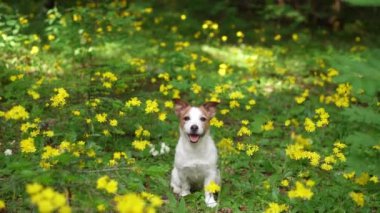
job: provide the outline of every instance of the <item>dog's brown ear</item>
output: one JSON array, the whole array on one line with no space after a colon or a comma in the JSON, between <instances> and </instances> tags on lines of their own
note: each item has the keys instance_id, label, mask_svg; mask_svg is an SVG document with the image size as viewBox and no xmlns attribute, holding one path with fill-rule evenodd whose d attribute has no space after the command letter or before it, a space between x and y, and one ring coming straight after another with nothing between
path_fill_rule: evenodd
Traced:
<instances>
[{"instance_id":1,"label":"dog's brown ear","mask_svg":"<svg viewBox=\"0 0 380 213\"><path fill-rule=\"evenodd\" d=\"M202 106L207 112L210 117L214 117L216 113L216 106L220 103L216 102L207 102L202 105Z\"/></svg>"},{"instance_id":2,"label":"dog's brown ear","mask_svg":"<svg viewBox=\"0 0 380 213\"><path fill-rule=\"evenodd\" d=\"M190 106L187 102L180 99L173 99L173 101L175 105L175 112L177 116L180 116L182 114L183 110L184 110Z\"/></svg>"}]
</instances>

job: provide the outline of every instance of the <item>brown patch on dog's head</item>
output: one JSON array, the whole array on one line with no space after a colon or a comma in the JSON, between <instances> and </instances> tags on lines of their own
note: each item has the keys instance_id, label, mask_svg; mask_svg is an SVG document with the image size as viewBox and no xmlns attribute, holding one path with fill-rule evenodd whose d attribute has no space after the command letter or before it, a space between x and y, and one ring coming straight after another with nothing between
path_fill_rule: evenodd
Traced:
<instances>
[{"instance_id":1,"label":"brown patch on dog's head","mask_svg":"<svg viewBox=\"0 0 380 213\"><path fill-rule=\"evenodd\" d=\"M201 107L200 105L200 109L204 112L207 117L211 119L211 118L215 116L216 112L216 106L220 103L216 102L208 102L204 103Z\"/></svg>"},{"instance_id":2,"label":"brown patch on dog's head","mask_svg":"<svg viewBox=\"0 0 380 213\"><path fill-rule=\"evenodd\" d=\"M191 107L187 102L179 99L173 99L173 101L175 104L175 112L178 117L180 121L180 126L183 127L185 122L185 117L189 115L187 115Z\"/></svg>"}]
</instances>

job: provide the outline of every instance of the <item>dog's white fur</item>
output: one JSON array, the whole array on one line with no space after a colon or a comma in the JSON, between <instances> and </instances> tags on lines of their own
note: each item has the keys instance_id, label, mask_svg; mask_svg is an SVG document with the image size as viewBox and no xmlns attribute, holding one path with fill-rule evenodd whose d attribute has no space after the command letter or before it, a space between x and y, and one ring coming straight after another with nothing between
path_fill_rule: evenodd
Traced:
<instances>
[{"instance_id":1,"label":"dog's white fur","mask_svg":"<svg viewBox=\"0 0 380 213\"><path fill-rule=\"evenodd\" d=\"M172 171L171 180L171 187L173 188L173 192L182 196L190 194L190 188L196 185L206 187L212 180L220 186L220 175L217 166L217 150L208 128L208 121L214 116L216 103L209 108L207 107L190 107L186 102L176 101L176 112L180 119L184 119L181 116L181 111L187 108L186 113L187 120L182 123L179 128L180 136L176 147L174 167ZM213 194L205 191L205 202L208 207L215 207L217 204ZM199 127L196 133L201 136L196 143L190 141L189 133L190 134L195 132L190 129L194 125ZM203 122L201 119L203 116ZM207 120L204 119L206 116Z\"/></svg>"}]
</instances>

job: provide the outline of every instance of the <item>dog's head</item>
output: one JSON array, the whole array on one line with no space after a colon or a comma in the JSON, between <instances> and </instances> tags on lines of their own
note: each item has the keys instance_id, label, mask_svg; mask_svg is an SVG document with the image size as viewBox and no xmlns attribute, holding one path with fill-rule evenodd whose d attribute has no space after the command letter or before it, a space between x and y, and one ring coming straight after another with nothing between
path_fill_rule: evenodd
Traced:
<instances>
[{"instance_id":1,"label":"dog's head","mask_svg":"<svg viewBox=\"0 0 380 213\"><path fill-rule=\"evenodd\" d=\"M178 99L174 99L175 107L175 112L178 117L180 121L180 127L184 134L185 133L191 143L197 143L200 139L202 137L208 132L209 128L209 123L211 119L215 115L216 111L217 102L207 102L202 105L198 107L191 106L185 101Z\"/></svg>"}]
</instances>

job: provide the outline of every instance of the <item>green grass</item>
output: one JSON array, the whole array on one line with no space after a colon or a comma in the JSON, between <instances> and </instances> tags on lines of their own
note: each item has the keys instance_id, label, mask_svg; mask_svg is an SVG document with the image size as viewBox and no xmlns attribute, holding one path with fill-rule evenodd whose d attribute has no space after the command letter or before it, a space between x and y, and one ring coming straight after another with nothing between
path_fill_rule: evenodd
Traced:
<instances>
[{"instance_id":1,"label":"green grass","mask_svg":"<svg viewBox=\"0 0 380 213\"><path fill-rule=\"evenodd\" d=\"M155 209L160 212L261 212L268 208L269 203L287 204L289 212L377 212L379 204L379 183L375 181L379 174L379 116L379 49L369 33L356 34L300 29L289 34L267 26L260 30L244 29L245 39L236 37L236 30L219 23L217 28L202 29L202 22L187 14L187 20L181 20L181 13L148 9L140 4L132 4L127 8L105 4L92 8L91 6L49 10L46 17L29 18L28 24L20 24L19 15L5 15L6 24L0 26L0 71L0 152L11 148L13 155L0 154L0 182L0 200L5 201L6 211L13 212L37 210L26 190L26 184L39 183L64 195L73 212L93 212L102 203L108 212L116 208L115 195L97 187L97 180L105 174L118 182L117 195L147 192L163 197L164 205ZM212 135L219 149L222 182L218 209L210 209L205 206L202 190L180 199L172 193L169 184L175 146L178 138L178 122L172 108L165 106L178 96L196 105L211 99L220 101L216 118L224 123L222 127L212 126ZM314 167L307 158L295 160L285 151L294 143L305 143L301 151L317 154L320 158ZM168 153L153 157L148 146L141 152L131 144L136 140L147 140L158 149L162 141L172 149ZM308 133L303 123L307 117L316 122L320 119L314 111L321 107L329 114L328 123ZM310 199L290 198L288 192L294 190L297 182L305 183L315 181L315 186L306 186L314 193ZM338 107L335 100L327 101L327 96L334 96L338 87L345 84L352 88L340 97L348 97L348 107ZM52 100L56 88L64 88L69 95L61 107L52 107ZM16 105L22 105L28 113L28 118L14 120L8 112ZM34 138L35 152L25 153L21 146L21 140ZM364 206L360 207L349 197L350 192L364 193ZM57 156L42 159L47 145L60 150ZM339 149L347 160L340 160L333 150L338 140L348 147ZM158 112L146 113L147 100L157 100ZM329 155L337 162L329 162L333 169L327 171L321 167ZM127 157L110 164L115 152L124 152ZM126 103L135 97L141 101L141 105L128 107ZM97 122L96 114L107 113L106 123ZM306 89L309 93L302 104L295 101ZM151 134L137 136L135 131L141 126ZM262 126L273 120L273 130L264 131ZM328 79L323 78L334 68L339 74ZM35 125L24 132L20 128L28 122ZM255 144L260 148L251 155L247 150ZM103 75L109 71L118 79L113 81ZM38 26L42 31L36 36L30 26ZM69 142L71 149L59 148L63 141ZM250 133L239 135L240 127L246 127ZM228 42L222 42L222 32L228 32ZM351 179L343 177L349 172L356 172ZM33 99L31 91L40 94L38 99ZM114 118L118 121L117 126L109 125ZM54 136L48 137L45 131L54 131ZM235 92L240 92L243 97L233 98ZM288 180L289 186L280 185L283 180ZM282 35L280 41L273 38L278 34ZM233 101L240 106L230 107ZM78 145L79 140L85 142L83 146ZM199 93L193 88L201 86ZM106 89L105 82L112 86ZM229 139L233 143L222 143ZM361 41L354 41L360 35ZM80 111L76 116L73 111Z\"/></svg>"}]
</instances>

